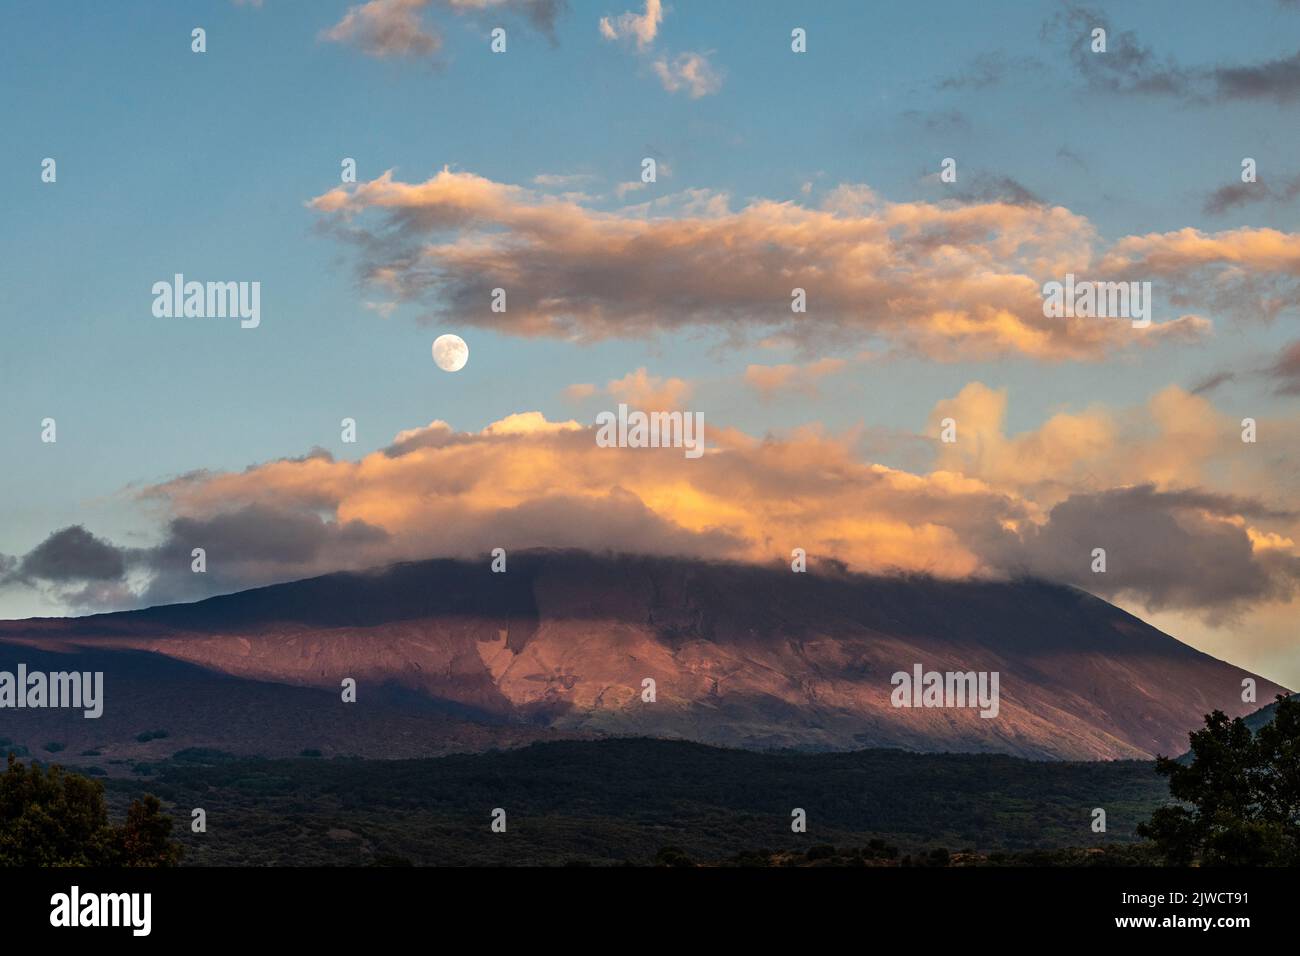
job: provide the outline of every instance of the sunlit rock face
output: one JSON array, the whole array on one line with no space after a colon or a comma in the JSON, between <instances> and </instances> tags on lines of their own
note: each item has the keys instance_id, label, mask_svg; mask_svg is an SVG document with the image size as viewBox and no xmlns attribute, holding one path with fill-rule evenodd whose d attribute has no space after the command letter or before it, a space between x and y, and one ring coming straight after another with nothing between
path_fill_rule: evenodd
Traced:
<instances>
[{"instance_id":1,"label":"sunlit rock face","mask_svg":"<svg viewBox=\"0 0 1300 956\"><path fill-rule=\"evenodd\" d=\"M277 585L189 604L81 618L0 622L0 666L35 648L73 669L86 653L106 659L109 712L115 667L125 681L144 652L245 681L320 691L269 703L259 735L273 743L278 723L292 724L299 709L333 706L344 678L357 680L356 714L381 705L387 721L428 710L455 717L426 749L442 753L459 735L467 749L500 744L500 735L472 728L516 728L521 741L537 733L665 736L750 748L853 749L884 746L929 751L985 751L1058 759L1142 758L1185 751L1188 735L1213 708L1243 716L1260 705L1241 701L1244 671L1186 646L1118 608L1072 588L1032 581L1007 583L859 576L833 567L809 570L564 551L511 553L507 573L492 573L489 562L426 561ZM927 671L998 673L997 716L985 718L973 707L896 707L891 677L918 665ZM203 709L227 682L198 683L184 706ZM1257 701L1266 703L1283 688L1257 677ZM403 755L420 753L419 732L407 728ZM146 685L136 683L134 707L153 708ZM372 733L348 751L384 750Z\"/></svg>"}]
</instances>

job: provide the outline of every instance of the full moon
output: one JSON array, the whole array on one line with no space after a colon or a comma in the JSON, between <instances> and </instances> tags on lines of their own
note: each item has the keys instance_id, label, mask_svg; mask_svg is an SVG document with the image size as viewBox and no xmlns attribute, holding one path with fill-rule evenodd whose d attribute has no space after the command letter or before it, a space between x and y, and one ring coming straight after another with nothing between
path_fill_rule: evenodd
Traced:
<instances>
[{"instance_id":1,"label":"full moon","mask_svg":"<svg viewBox=\"0 0 1300 956\"><path fill-rule=\"evenodd\" d=\"M454 372L463 368L467 364L469 352L468 347L462 338L454 334L442 334L432 344L432 356L438 367L445 371Z\"/></svg>"}]
</instances>

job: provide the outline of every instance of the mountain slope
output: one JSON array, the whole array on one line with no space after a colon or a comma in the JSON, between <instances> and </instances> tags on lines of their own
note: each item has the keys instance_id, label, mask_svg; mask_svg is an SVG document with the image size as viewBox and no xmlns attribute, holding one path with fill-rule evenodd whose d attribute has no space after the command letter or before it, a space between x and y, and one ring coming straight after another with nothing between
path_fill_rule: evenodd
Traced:
<instances>
[{"instance_id":1,"label":"mountain slope","mask_svg":"<svg viewBox=\"0 0 1300 956\"><path fill-rule=\"evenodd\" d=\"M147 651L248 680L330 689L335 701L343 677L359 681L358 709L381 700L431 701L477 720L543 725L563 732L669 736L731 746L836 749L882 746L1077 759L1139 758L1185 750L1187 734L1215 707L1237 716L1253 709L1240 701L1242 670L1194 650L1107 603L1071 588L1036 582L992 583L868 577L831 570L796 575L787 569L657 558L543 551L511 554L508 573L494 575L486 562L424 561L366 573L337 574L180 605L70 619L0 622L0 665L15 657L21 645L69 651L87 647ZM972 709L891 707L891 675L916 664L927 670L1000 672L1000 713L988 720ZM656 681L657 701L642 702L643 679ZM1261 700L1284 689L1257 677Z\"/></svg>"},{"instance_id":2,"label":"mountain slope","mask_svg":"<svg viewBox=\"0 0 1300 956\"><path fill-rule=\"evenodd\" d=\"M1253 731L1258 731L1263 727L1273 722L1279 702L1275 700L1244 717L1245 724Z\"/></svg>"}]
</instances>

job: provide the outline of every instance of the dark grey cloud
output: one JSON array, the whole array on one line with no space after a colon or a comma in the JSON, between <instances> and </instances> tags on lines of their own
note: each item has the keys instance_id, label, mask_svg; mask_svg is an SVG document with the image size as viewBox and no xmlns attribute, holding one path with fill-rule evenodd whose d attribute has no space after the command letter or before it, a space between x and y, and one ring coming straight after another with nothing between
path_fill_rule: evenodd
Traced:
<instances>
[{"instance_id":1,"label":"dark grey cloud","mask_svg":"<svg viewBox=\"0 0 1300 956\"><path fill-rule=\"evenodd\" d=\"M311 514L296 513L255 505L231 512L222 513L206 518L176 518L171 522L169 540L159 549L160 556L172 551L183 551L187 565L192 547L203 547L209 553L238 556L239 560L289 564L309 561L319 555L328 542L360 544L384 539L387 534L383 530L358 521L338 525Z\"/></svg>"},{"instance_id":2,"label":"dark grey cloud","mask_svg":"<svg viewBox=\"0 0 1300 956\"><path fill-rule=\"evenodd\" d=\"M388 538L387 531L361 521L338 523L319 514L261 505L253 505L200 518L181 516L170 521L165 542L148 552L148 565L154 576L141 600L147 605L191 600L350 567L363 566ZM204 550L207 571L198 574L192 570L193 552L197 547Z\"/></svg>"},{"instance_id":3,"label":"dark grey cloud","mask_svg":"<svg viewBox=\"0 0 1300 956\"><path fill-rule=\"evenodd\" d=\"M1261 203L1265 202L1282 203L1290 202L1300 195L1300 175L1285 182L1282 186L1275 188L1261 179L1253 183L1232 183L1219 188L1208 196L1203 205L1203 211L1208 215L1221 215L1232 209L1253 203Z\"/></svg>"},{"instance_id":4,"label":"dark grey cloud","mask_svg":"<svg viewBox=\"0 0 1300 956\"><path fill-rule=\"evenodd\" d=\"M389 537L383 529L358 521L339 523L318 515L255 505L203 518L178 517L170 521L163 544L150 548L122 548L94 535L79 524L56 531L20 559L0 554L0 585L24 585L45 593L50 599L73 609L98 611L191 600L367 563ZM205 550L208 570L199 574L192 570L194 548ZM127 576L134 571L149 582L141 594L139 580L132 586Z\"/></svg>"},{"instance_id":5,"label":"dark grey cloud","mask_svg":"<svg viewBox=\"0 0 1300 956\"><path fill-rule=\"evenodd\" d=\"M24 557L13 574L24 580L36 579L53 583L120 580L128 568L125 553L115 546L95 536L80 525L73 525L53 533Z\"/></svg>"},{"instance_id":6,"label":"dark grey cloud","mask_svg":"<svg viewBox=\"0 0 1300 956\"><path fill-rule=\"evenodd\" d=\"M967 179L967 185L954 194L960 201L970 203L988 203L999 202L1019 206L1042 206L1047 205L1043 199L1012 177L982 172L976 172Z\"/></svg>"},{"instance_id":7,"label":"dark grey cloud","mask_svg":"<svg viewBox=\"0 0 1300 956\"><path fill-rule=\"evenodd\" d=\"M520 17L555 42L555 28L559 19L568 9L568 0L483 0L477 4L463 0L432 0L437 7L454 14L471 16L483 21L485 25L491 20L491 26L498 26L499 13L506 12Z\"/></svg>"},{"instance_id":8,"label":"dark grey cloud","mask_svg":"<svg viewBox=\"0 0 1300 956\"><path fill-rule=\"evenodd\" d=\"M1044 40L1054 40L1066 44L1070 62L1091 89L1115 93L1186 96L1192 93L1192 75L1170 59L1159 57L1151 48L1140 41L1135 32L1116 30L1105 16L1096 10L1073 4L1069 4L1043 25L1041 33ZM1106 30L1106 52L1092 53L1091 34L1096 27Z\"/></svg>"},{"instance_id":9,"label":"dark grey cloud","mask_svg":"<svg viewBox=\"0 0 1300 956\"><path fill-rule=\"evenodd\" d=\"M1209 393L1223 385L1234 382L1262 383L1278 395L1300 395L1300 339L1287 345L1276 358L1264 364L1244 364L1236 369L1226 368L1208 374L1190 389L1193 394Z\"/></svg>"},{"instance_id":10,"label":"dark grey cloud","mask_svg":"<svg viewBox=\"0 0 1300 956\"><path fill-rule=\"evenodd\" d=\"M1071 497L1053 508L1046 524L1031 531L1024 540L1017 569L1024 573L1073 584L1108 599L1136 598L1152 610L1197 609L1216 619L1228 618L1259 600L1286 600L1300 587L1300 559L1279 551L1256 551L1243 526L1218 519L1236 514L1252 516L1276 515L1276 511L1257 501L1195 490L1160 492L1151 484ZM1107 565L1105 574L1091 571L1093 548L1105 548Z\"/></svg>"},{"instance_id":11,"label":"dark grey cloud","mask_svg":"<svg viewBox=\"0 0 1300 956\"><path fill-rule=\"evenodd\" d=\"M523 15L540 31L553 37L557 21L568 9L568 0L513 0L506 4L506 8Z\"/></svg>"},{"instance_id":12,"label":"dark grey cloud","mask_svg":"<svg viewBox=\"0 0 1300 956\"><path fill-rule=\"evenodd\" d=\"M1203 204L1203 212L1207 215L1221 215L1231 209L1253 203L1261 202L1269 197L1269 190L1263 182L1247 183L1242 182L1225 185L1217 189L1208 196Z\"/></svg>"},{"instance_id":13,"label":"dark grey cloud","mask_svg":"<svg viewBox=\"0 0 1300 956\"><path fill-rule=\"evenodd\" d=\"M1058 159L1071 163L1086 170L1087 164L1081 156L1066 145L1062 145L1058 149L1056 154Z\"/></svg>"},{"instance_id":14,"label":"dark grey cloud","mask_svg":"<svg viewBox=\"0 0 1300 956\"><path fill-rule=\"evenodd\" d=\"M901 118L906 122L920 127L929 132L948 133L970 131L971 125L966 115L959 110L952 109L936 112L909 110L901 114Z\"/></svg>"},{"instance_id":15,"label":"dark grey cloud","mask_svg":"<svg viewBox=\"0 0 1300 956\"><path fill-rule=\"evenodd\" d=\"M1182 65L1170 56L1160 56L1152 47L1142 42L1133 30L1116 30L1107 16L1096 9L1071 3L1043 24L1041 34L1044 40L1055 40L1065 45L1071 65L1091 90L1130 95L1166 96L1197 104L1217 100L1272 99L1284 104L1300 98L1300 52L1256 63L1224 65ZM1105 53L1091 52L1091 30L1099 27L1106 30L1107 48Z\"/></svg>"},{"instance_id":16,"label":"dark grey cloud","mask_svg":"<svg viewBox=\"0 0 1300 956\"><path fill-rule=\"evenodd\" d=\"M1210 73L1219 96L1224 99L1273 99L1280 103L1285 103L1300 99L1300 51L1292 55L1252 65L1214 68Z\"/></svg>"},{"instance_id":17,"label":"dark grey cloud","mask_svg":"<svg viewBox=\"0 0 1300 956\"><path fill-rule=\"evenodd\" d=\"M1286 395L1300 395L1300 339L1287 347L1279 358L1272 365L1267 368L1266 373L1273 382L1275 393Z\"/></svg>"},{"instance_id":18,"label":"dark grey cloud","mask_svg":"<svg viewBox=\"0 0 1300 956\"><path fill-rule=\"evenodd\" d=\"M1200 380L1190 389L1191 393L1197 395L1206 394L1224 385L1235 381L1237 377L1236 373L1229 371L1219 371L1211 374Z\"/></svg>"},{"instance_id":19,"label":"dark grey cloud","mask_svg":"<svg viewBox=\"0 0 1300 956\"><path fill-rule=\"evenodd\" d=\"M982 90L999 85L1008 80L1022 74L1043 69L1042 62L1032 57L1010 55L1002 51L979 54L955 73L944 78L935 85L938 90L956 90L965 89Z\"/></svg>"}]
</instances>

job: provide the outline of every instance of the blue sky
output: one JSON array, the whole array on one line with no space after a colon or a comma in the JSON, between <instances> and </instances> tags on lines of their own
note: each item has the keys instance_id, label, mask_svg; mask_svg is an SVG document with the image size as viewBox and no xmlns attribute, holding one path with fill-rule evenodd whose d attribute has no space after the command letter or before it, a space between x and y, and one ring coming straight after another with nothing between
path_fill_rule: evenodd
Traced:
<instances>
[{"instance_id":1,"label":"blue sky","mask_svg":"<svg viewBox=\"0 0 1300 956\"><path fill-rule=\"evenodd\" d=\"M1103 247L1126 236L1182 230L1293 229L1297 202L1244 203L1211 218L1202 207L1213 190L1237 182L1242 156L1255 157L1265 183L1300 177L1300 127L1284 94L1231 99L1105 91L1090 83L1068 60L1069 27L1043 33L1061 3L671 3L648 51L600 36L599 18L640 11L642 3L571 0L549 38L509 8L464 15L435 0L417 14L444 42L436 57L377 57L322 35L348 14L349 3L266 1L259 6L209 3L15 5L0 43L6 133L0 154L10 228L0 233L5 348L0 356L1 434L7 489L0 554L24 556L56 529L78 524L126 549L161 541L168 505L135 501L132 490L201 468L226 473L321 446L341 459L358 459L388 445L398 432L440 419L469 432L523 410L588 423L611 399L566 400L567 385L613 381L639 368L692 383L692 402L714 421L759 437L814 422L823 428L922 433L936 405L974 382L1008 390L1007 430L1035 430L1059 410L1139 407L1171 384L1187 389L1223 368L1239 371L1237 383L1213 392L1215 407L1232 421L1246 415L1294 418L1294 399L1248 377L1296 338L1293 312L1270 324L1236 322L1201 304L1177 307L1156 291L1156 317L1194 311L1214 322L1214 335L1190 344L1050 363L1018 354L940 361L915 353L855 364L811 390L759 401L740 379L749 364L851 357L889 342L826 337L806 324L801 349L774 352L753 335L738 343L710 324L583 343L420 319L429 302L404 302L387 318L363 305L382 298L359 283L354 249L327 234L309 201L339 186L339 160L354 156L363 183L391 169L396 180L419 184L444 168L523 187L541 175L580 176L593 213L620 208L614 186L638 178L642 156L656 156L670 172L634 202L691 189L724 193L733 212L759 198L815 207L839 184L864 184L889 203L945 202L932 176L943 156L957 157L962 183L1008 180L1092 223ZM1300 46L1300 8L1272 0L1225 5L1182 1L1080 7L1153 54L1191 72L1285 60ZM262 282L262 326L154 318L150 285L179 271L192 278ZM703 54L722 77L720 89L698 97L665 89L652 64L688 51ZM47 589L0 586L0 616L64 611ZM443 330L463 333L472 351L466 370L444 375L430 362L429 343ZM950 82L994 61L1002 72L989 84ZM877 450L876 461L901 468L913 465L896 443ZM491 54L487 33L499 23L508 29L508 53ZM359 443L340 443L338 421L357 418ZM39 444L40 420L58 420L58 444ZM791 55L789 33L807 29L808 54ZM40 161L57 159L58 183L41 183ZM207 30L207 53L190 52L190 29Z\"/></svg>"}]
</instances>

